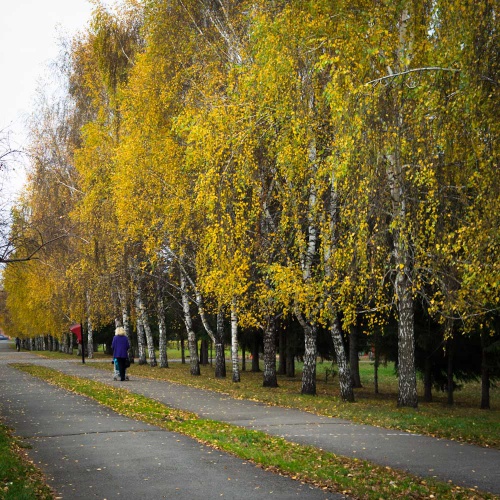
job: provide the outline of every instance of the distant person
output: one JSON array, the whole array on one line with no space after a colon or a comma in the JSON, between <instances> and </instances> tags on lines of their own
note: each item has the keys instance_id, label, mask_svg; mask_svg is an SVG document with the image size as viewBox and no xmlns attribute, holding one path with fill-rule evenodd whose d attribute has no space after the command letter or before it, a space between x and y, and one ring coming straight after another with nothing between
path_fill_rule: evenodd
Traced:
<instances>
[{"instance_id":1,"label":"distant person","mask_svg":"<svg viewBox=\"0 0 500 500\"><path fill-rule=\"evenodd\" d=\"M21 343L19 337L16 337L15 340L16 349L19 353L21 347Z\"/></svg>"},{"instance_id":2,"label":"distant person","mask_svg":"<svg viewBox=\"0 0 500 500\"><path fill-rule=\"evenodd\" d=\"M126 371L128 356L128 350L130 347L129 341L126 335L123 327L117 327L115 331L115 335L112 342L113 356L115 360L116 358L118 364L120 380L125 382L126 378Z\"/></svg>"}]
</instances>

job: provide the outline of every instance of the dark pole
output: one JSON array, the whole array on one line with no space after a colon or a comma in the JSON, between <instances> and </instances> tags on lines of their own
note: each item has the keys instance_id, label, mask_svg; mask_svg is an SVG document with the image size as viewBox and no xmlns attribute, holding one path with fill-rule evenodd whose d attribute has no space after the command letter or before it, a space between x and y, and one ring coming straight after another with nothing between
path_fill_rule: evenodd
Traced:
<instances>
[{"instance_id":1,"label":"dark pole","mask_svg":"<svg viewBox=\"0 0 500 500\"><path fill-rule=\"evenodd\" d=\"M85 353L84 348L85 344L84 339L84 324L82 320L81 327L81 338L82 356L82 364L85 364Z\"/></svg>"}]
</instances>

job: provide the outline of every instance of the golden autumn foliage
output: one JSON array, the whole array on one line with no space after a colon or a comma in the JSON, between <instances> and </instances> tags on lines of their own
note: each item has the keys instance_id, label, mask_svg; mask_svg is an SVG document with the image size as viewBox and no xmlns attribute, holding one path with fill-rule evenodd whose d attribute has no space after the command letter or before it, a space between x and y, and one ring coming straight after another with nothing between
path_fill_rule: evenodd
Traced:
<instances>
[{"instance_id":1,"label":"golden autumn foliage","mask_svg":"<svg viewBox=\"0 0 500 500\"><path fill-rule=\"evenodd\" d=\"M467 330L492 321L500 307L500 189L499 176L498 13L494 2L423 1L383 2L355 1L173 1L153 0L146 2L125 2L113 14L98 4L88 30L73 41L67 95L75 113L72 140L62 137L79 195L66 199L64 213L78 228L78 240L49 258L58 264L38 288L33 266L4 272L4 287L9 293L10 316L17 330L27 336L43 323L35 309L49 300L51 309L63 303L66 315L87 313L101 324L117 316L116 296L128 289L133 281L130 263L151 275L161 266L168 282L178 288L174 260L189 277L190 292L202 294L210 310L237 304L240 326L261 326L269 315L296 314L311 326L332 325L341 314L345 329L362 314L373 328L396 317L400 325L400 347L410 342L400 354L401 374L408 356L409 378L412 374L413 315L417 302L434 322L455 321ZM41 184L32 183L28 202L33 213L57 211L59 201L44 194ZM22 288L16 288L20 273L28 276ZM48 148L48 140L38 135L39 148ZM56 320L45 331L63 328ZM411 395L400 403L413 405Z\"/></svg>"}]
</instances>

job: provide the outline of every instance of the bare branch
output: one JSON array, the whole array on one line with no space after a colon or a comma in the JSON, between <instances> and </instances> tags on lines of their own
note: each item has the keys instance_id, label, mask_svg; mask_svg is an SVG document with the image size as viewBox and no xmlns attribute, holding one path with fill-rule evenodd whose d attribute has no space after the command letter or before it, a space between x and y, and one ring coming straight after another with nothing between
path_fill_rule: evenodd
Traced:
<instances>
[{"instance_id":1,"label":"bare branch","mask_svg":"<svg viewBox=\"0 0 500 500\"><path fill-rule=\"evenodd\" d=\"M431 71L440 71L459 72L462 70L458 69L451 68L433 67L423 67L421 68L417 68L411 69L398 73L391 73L383 77L366 82L365 85L376 84L388 79L393 79L397 77L412 73L418 72Z\"/></svg>"}]
</instances>

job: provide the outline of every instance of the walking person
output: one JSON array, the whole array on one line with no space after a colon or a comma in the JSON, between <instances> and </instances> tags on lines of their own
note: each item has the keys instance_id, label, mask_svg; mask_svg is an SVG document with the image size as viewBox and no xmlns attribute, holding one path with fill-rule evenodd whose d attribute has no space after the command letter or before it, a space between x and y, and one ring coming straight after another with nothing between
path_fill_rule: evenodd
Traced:
<instances>
[{"instance_id":1,"label":"walking person","mask_svg":"<svg viewBox=\"0 0 500 500\"><path fill-rule=\"evenodd\" d=\"M116 360L118 364L119 374L121 382L126 380L126 370L128 358L128 350L130 347L129 341L126 335L123 327L117 327L115 331L115 335L112 342L113 356Z\"/></svg>"},{"instance_id":2,"label":"walking person","mask_svg":"<svg viewBox=\"0 0 500 500\"><path fill-rule=\"evenodd\" d=\"M16 349L19 353L21 346L20 338L16 336L15 340Z\"/></svg>"}]
</instances>

